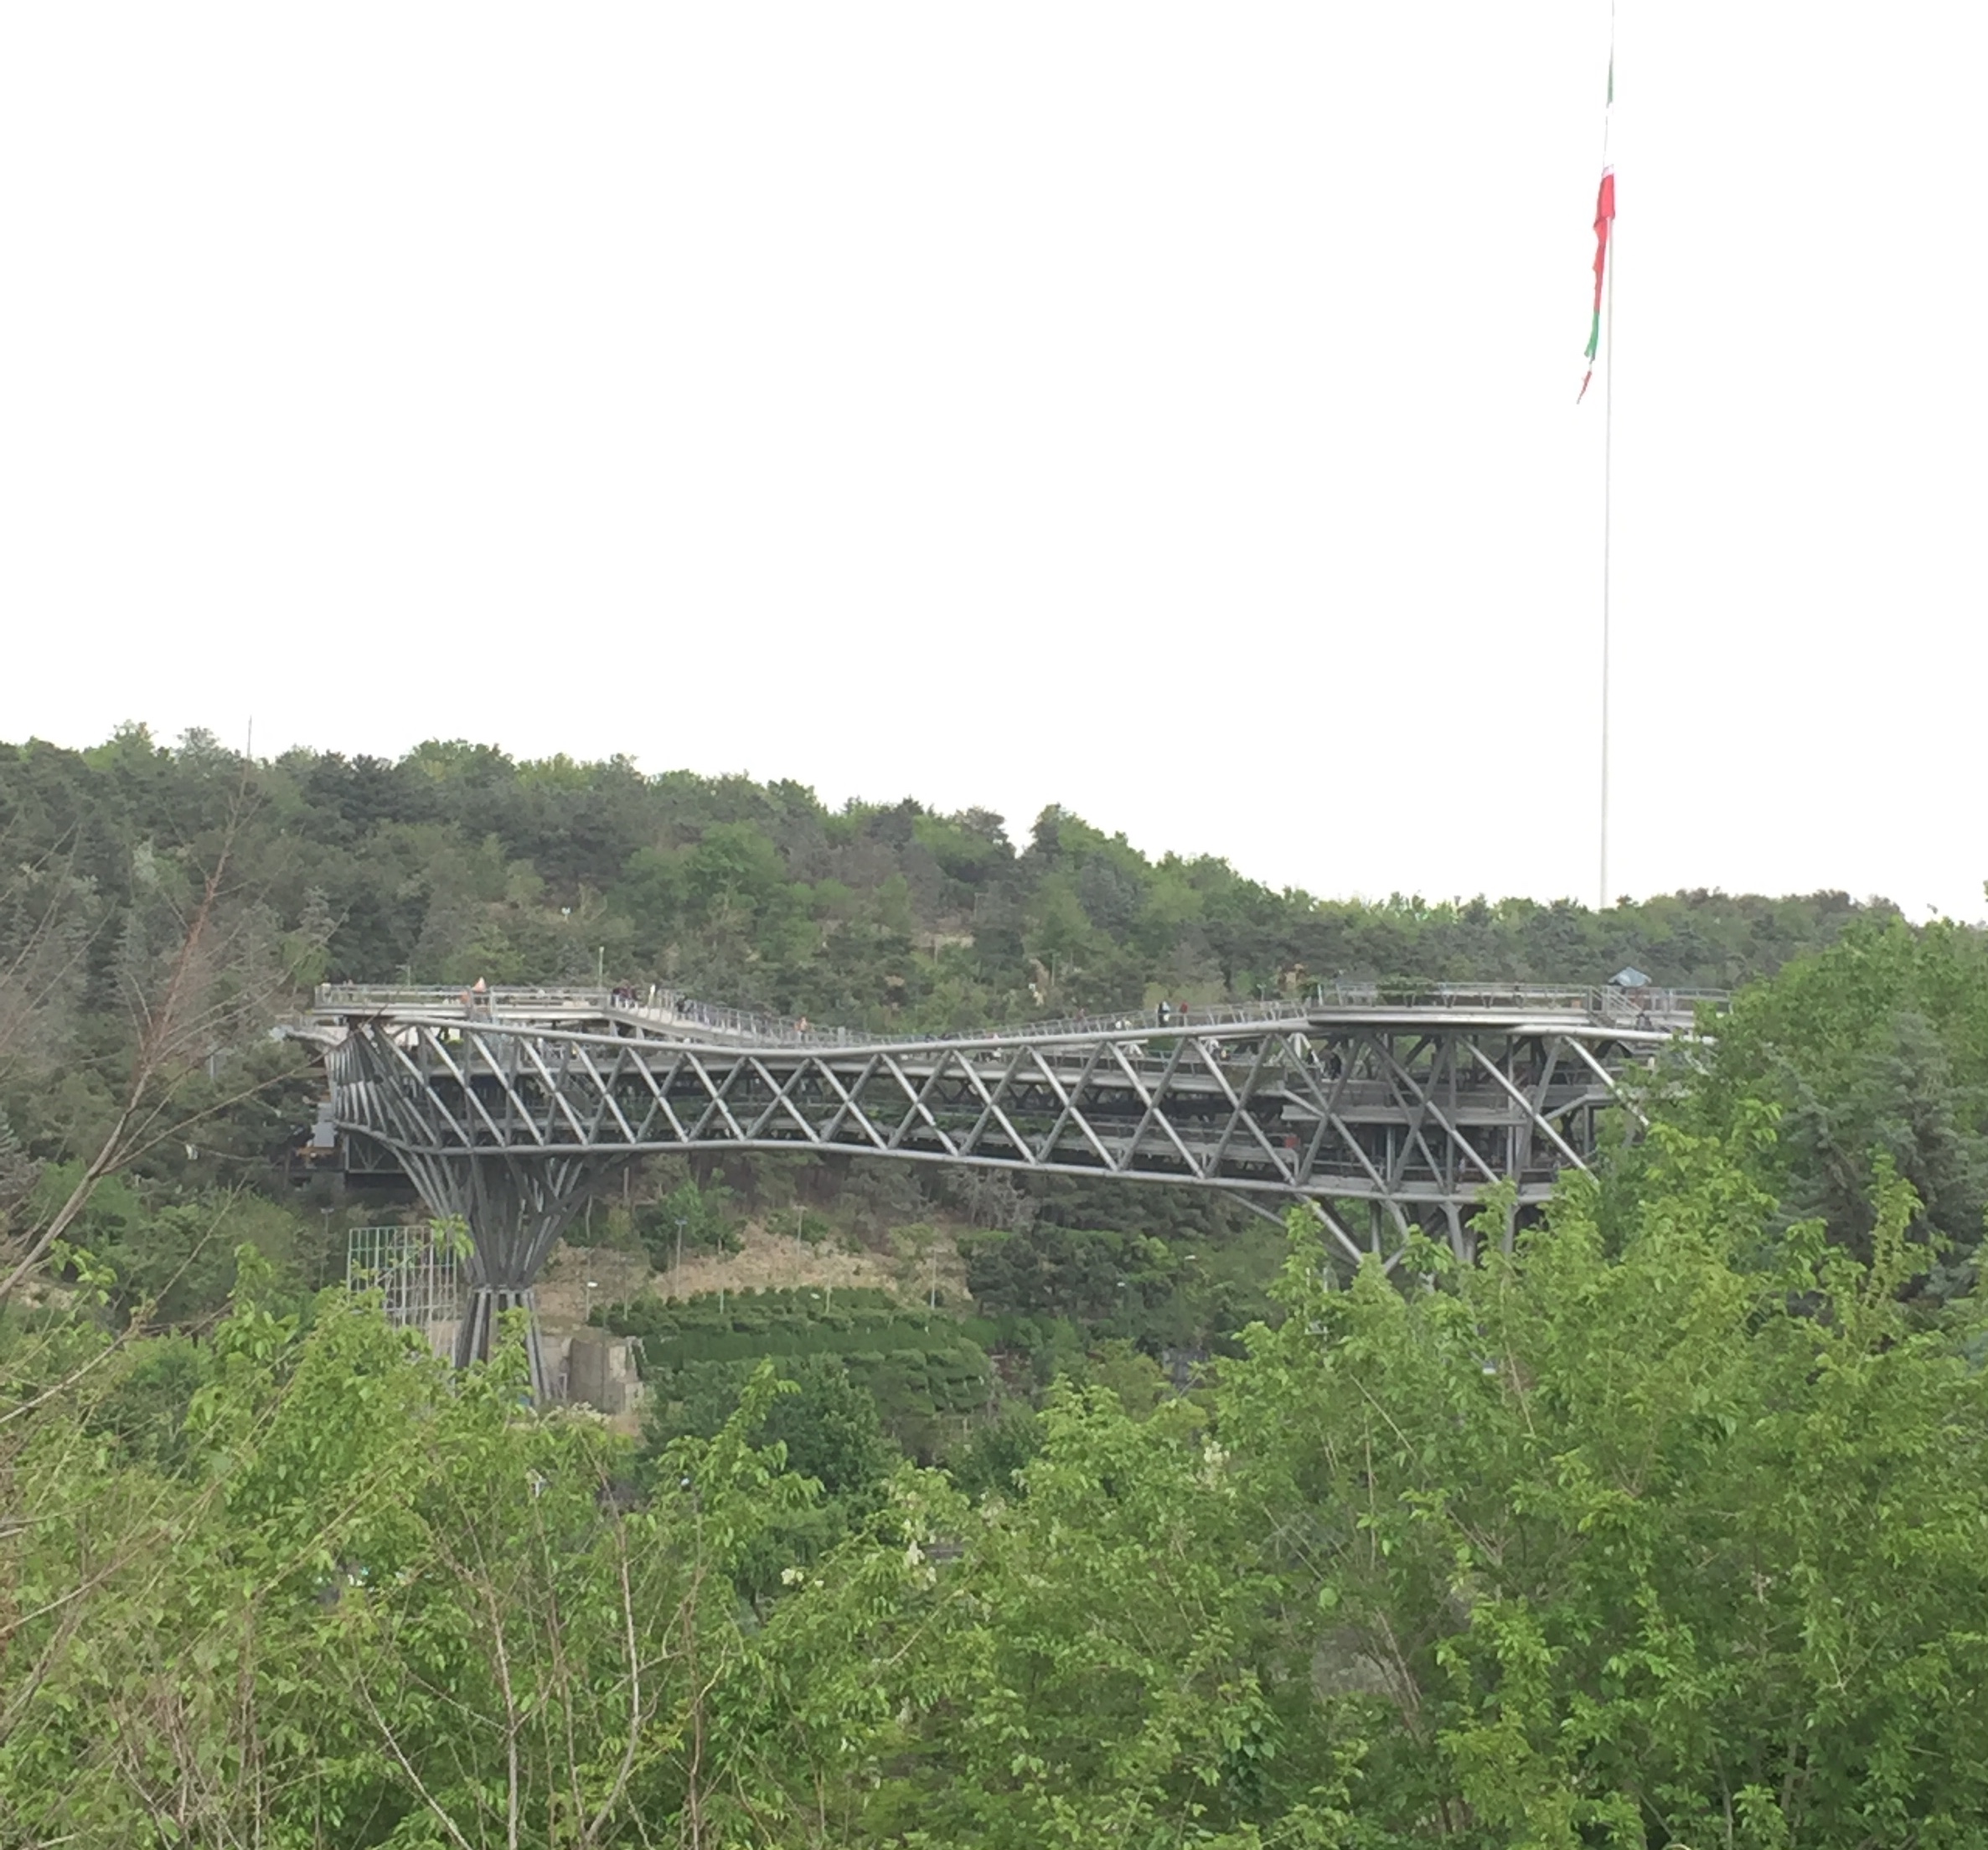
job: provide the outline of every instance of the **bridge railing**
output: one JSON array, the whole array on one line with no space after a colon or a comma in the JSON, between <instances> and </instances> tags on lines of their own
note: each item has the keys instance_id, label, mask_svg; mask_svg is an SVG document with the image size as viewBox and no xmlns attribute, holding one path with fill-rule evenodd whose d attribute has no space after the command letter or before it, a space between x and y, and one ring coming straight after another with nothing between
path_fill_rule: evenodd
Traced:
<instances>
[{"instance_id":1,"label":"bridge railing","mask_svg":"<svg viewBox=\"0 0 1988 1850\"><path fill-rule=\"evenodd\" d=\"M1514 984L1422 983L1397 979L1319 985L1319 1001L1327 1007L1433 1006L1455 1010L1522 1008L1547 1013L1577 1013L1609 1022L1643 1015L1689 1022L1702 1004L1721 1011L1730 1001L1729 991L1655 986L1629 988L1611 984L1581 986Z\"/></svg>"},{"instance_id":2,"label":"bridge railing","mask_svg":"<svg viewBox=\"0 0 1988 1850\"><path fill-rule=\"evenodd\" d=\"M1213 1004L1159 1005L1100 1010L969 1029L892 1035L847 1028L818 1029L805 1021L767 1016L659 992L653 1002L616 1008L616 1014L712 1029L773 1044L864 1045L881 1039L917 1041L1040 1039L1113 1031L1226 1026L1256 1022L1303 1020L1322 1010L1378 1009L1397 1006L1454 1010L1512 1010L1571 1015L1614 1026L1688 1026L1701 1004L1722 1010L1730 998L1725 991L1671 989L1628 990L1613 986L1501 985L1390 983L1340 983L1317 986L1303 1000L1284 997Z\"/></svg>"},{"instance_id":3,"label":"bridge railing","mask_svg":"<svg viewBox=\"0 0 1988 1850\"><path fill-rule=\"evenodd\" d=\"M857 1030L814 1028L804 1021L701 1001L668 989L652 987L645 991L588 986L499 985L478 990L445 985L380 985L324 984L315 991L314 1011L321 1015L374 1013L444 1015L459 1019L501 1021L508 1017L543 1021L569 1015L590 1016L658 1026L701 1028L737 1039L767 1044L861 1045L879 1037Z\"/></svg>"},{"instance_id":4,"label":"bridge railing","mask_svg":"<svg viewBox=\"0 0 1988 1850\"><path fill-rule=\"evenodd\" d=\"M328 983L318 985L313 995L317 1012L463 1012L473 1007L526 1012L534 1008L574 1013L600 1010L609 1005L612 991L599 987L504 985L478 990L457 985L394 985Z\"/></svg>"},{"instance_id":5,"label":"bridge railing","mask_svg":"<svg viewBox=\"0 0 1988 1850\"><path fill-rule=\"evenodd\" d=\"M506 985L478 990L441 985L322 984L315 995L318 1013L420 1013L492 1020L598 1016L635 1026L698 1030L756 1045L849 1046L877 1042L1052 1038L1131 1030L1163 1031L1303 1019L1321 1010L1410 1008L1510 1010L1573 1015L1606 1026L1667 1029L1689 1026L1701 1005L1722 1010L1729 999L1726 992L1675 988L1432 983L1396 979L1315 984L1305 997L1102 1010L983 1028L908 1035L812 1025L804 1018L784 1018L703 1001L668 988L651 987L646 992L576 985Z\"/></svg>"}]
</instances>

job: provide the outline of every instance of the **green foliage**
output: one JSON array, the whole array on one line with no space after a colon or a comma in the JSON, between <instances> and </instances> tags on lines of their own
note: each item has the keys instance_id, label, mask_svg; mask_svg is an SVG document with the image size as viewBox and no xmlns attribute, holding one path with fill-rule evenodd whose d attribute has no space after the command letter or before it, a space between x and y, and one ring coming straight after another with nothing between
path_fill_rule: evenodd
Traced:
<instances>
[{"instance_id":1,"label":"green foliage","mask_svg":"<svg viewBox=\"0 0 1988 1850\"><path fill-rule=\"evenodd\" d=\"M991 1494L1005 1497L1017 1494L1020 1487L1020 1473L1041 1450L1044 1434L1041 1416L1025 1405L1009 1402L994 1419L973 1426L967 1439L948 1456L946 1466L958 1489L975 1500Z\"/></svg>"},{"instance_id":2,"label":"green foliage","mask_svg":"<svg viewBox=\"0 0 1988 1850\"><path fill-rule=\"evenodd\" d=\"M765 1672L731 1588L767 1527L808 1503L807 1486L745 1436L766 1419L775 1383L751 1382L737 1418L708 1437L676 1441L654 1494L633 1510L608 1493L627 1471L625 1445L585 1422L538 1419L519 1408L519 1352L452 1383L361 1303L328 1300L306 1334L247 1294L220 1329L183 1423L186 1451L169 1478L142 1444L98 1454L96 1470L78 1481L65 1425L88 1402L79 1379L61 1411L44 1399L46 1440L8 1455L11 1488L36 1492L46 1520L9 1536L9 1650L28 1672L0 1741L0 1831L17 1842L622 1842L640 1833L640 1821L703 1811L732 1820L742 1782L761 1782L751 1747L767 1707ZM147 1385L185 1366L184 1350L163 1350L129 1371L96 1425L121 1434ZM41 1595L63 1585L89 1593L84 1626ZM261 1289L253 1260L243 1264L245 1294Z\"/></svg>"},{"instance_id":3,"label":"green foliage","mask_svg":"<svg viewBox=\"0 0 1988 1850\"><path fill-rule=\"evenodd\" d=\"M700 1188L695 1181L685 1181L658 1201L642 1206L635 1211L634 1228L642 1246L658 1270L667 1270L674 1263L680 1240L682 1251L689 1253L739 1251L742 1243L736 1218L731 1210L728 1191L719 1186Z\"/></svg>"},{"instance_id":4,"label":"green foliage","mask_svg":"<svg viewBox=\"0 0 1988 1850\"><path fill-rule=\"evenodd\" d=\"M873 1497L890 1474L897 1455L883 1434L875 1398L853 1380L848 1369L829 1357L814 1356L799 1360L782 1378L793 1382L798 1392L774 1400L758 1433L765 1443L780 1444L787 1468L818 1483L829 1496Z\"/></svg>"},{"instance_id":5,"label":"green foliage","mask_svg":"<svg viewBox=\"0 0 1988 1850\"><path fill-rule=\"evenodd\" d=\"M900 1330L923 1334L927 1323L908 1319L902 1305L888 1293L873 1289L846 1288L838 1295L816 1287L789 1289L700 1294L682 1303L652 1296L604 1307L595 1316L616 1333L641 1337L645 1355L658 1367L690 1361L741 1359L761 1354L844 1353L853 1347L879 1347L878 1336Z\"/></svg>"},{"instance_id":6,"label":"green foliage","mask_svg":"<svg viewBox=\"0 0 1988 1850\"><path fill-rule=\"evenodd\" d=\"M1170 1393L1169 1381L1154 1362L1122 1338L1102 1341L1091 1354L1084 1373L1088 1381L1113 1394L1127 1414L1140 1419L1151 1416L1168 1398Z\"/></svg>"},{"instance_id":7,"label":"green foliage","mask_svg":"<svg viewBox=\"0 0 1988 1850\"><path fill-rule=\"evenodd\" d=\"M201 1193L174 1201L167 1189L112 1176L99 1182L70 1234L70 1246L85 1251L107 1277L109 1309L120 1319L141 1313L156 1324L188 1325L219 1315L234 1285L237 1248L245 1243L282 1268L293 1289L313 1281L306 1275L324 1270L319 1248L328 1232L321 1217L256 1195ZM76 1184L80 1164L52 1164L44 1170L27 1205L37 1221L45 1220Z\"/></svg>"},{"instance_id":8,"label":"green foliage","mask_svg":"<svg viewBox=\"0 0 1988 1850\"><path fill-rule=\"evenodd\" d=\"M1040 1216L1018 1231L995 1230L963 1236L959 1244L967 1261L968 1287L980 1309L999 1320L1004 1343L1030 1351L1054 1336L1030 1331L1027 1325L1069 1325L1097 1337L1133 1342L1155 1356L1169 1348L1190 1353L1234 1348L1234 1336L1247 1325L1277 1314L1267 1289L1281 1263L1281 1246L1268 1223L1203 1228L1203 1238L1071 1227Z\"/></svg>"},{"instance_id":9,"label":"green foliage","mask_svg":"<svg viewBox=\"0 0 1988 1850\"><path fill-rule=\"evenodd\" d=\"M1988 1191L1988 948L1961 927L1908 930L1882 908L1682 894L1597 915L1562 902L1339 904L1257 887L1216 860L1151 859L1053 808L1017 853L998 818L896 804L826 811L808 790L428 743L396 763L300 752L249 767L199 735L167 751L133 728L94 751L0 750L0 831L26 873L0 895L0 969L25 971L0 1077L0 1213L44 1222L120 1110L133 1052L125 1001L163 955L245 775L240 938L288 979L554 979L595 968L831 1020L905 1028L1302 986L1314 977L1593 979L1628 961L1680 984L1781 974L1743 995L1711 1051L1650 1074L1647 1137L1562 1188L1544 1222L1471 1266L1433 1242L1337 1289L1302 1224L1273 1256L1256 1224L1192 1198L1071 1183L959 1194L979 1318L926 1313L880 1292L806 1290L613 1305L601 1320L643 1339L650 1402L641 1447L582 1413L531 1408L515 1329L493 1363L456 1375L328 1277L338 1222L261 1191L307 1096L259 1034L175 1064L161 1093L199 1113L199 1135L157 1139L88 1201L45 1302L0 1304L0 1841L25 1844L560 1845L1332 1847L1981 1844L1988 1832L1988 1331L1975 1275ZM819 1176L727 1174L817 1237L839 1215L900 1232L926 1212L892 1170L858 1173L834 1207ZM730 1198L684 1183L627 1230L658 1258L728 1238Z\"/></svg>"},{"instance_id":10,"label":"green foliage","mask_svg":"<svg viewBox=\"0 0 1988 1850\"><path fill-rule=\"evenodd\" d=\"M640 1367L656 1401L652 1431L702 1430L729 1414L737 1385L752 1363L777 1358L785 1376L814 1380L824 1373L844 1375L879 1412L884 1430L900 1450L926 1461L937 1458L990 1403L994 1394L992 1367L973 1335L992 1336L994 1326L946 1317L914 1318L886 1292L801 1290L695 1297L683 1305L652 1298L608 1306L598 1315L612 1330L641 1338Z\"/></svg>"},{"instance_id":11,"label":"green foliage","mask_svg":"<svg viewBox=\"0 0 1988 1850\"><path fill-rule=\"evenodd\" d=\"M1763 1102L1777 1113L1777 1136L1756 1146L1748 1170L1783 1205L1785 1218L1819 1217L1833 1239L1868 1258L1880 1212L1872 1180L1880 1160L1911 1185L1916 1203L1908 1232L1921 1288L1942 1299L1970 1282L1988 1207L1988 948L1976 932L1942 922L1918 932L1897 924L1856 929L1837 948L1793 962L1777 981L1743 992L1720 1027L1708 1073L1685 1103L1686 1121L1712 1134L1723 1134Z\"/></svg>"},{"instance_id":12,"label":"green foliage","mask_svg":"<svg viewBox=\"0 0 1988 1850\"><path fill-rule=\"evenodd\" d=\"M653 1482L675 1470L679 1440L711 1439L744 1413L750 1439L811 1487L807 1499L793 1501L762 1530L736 1568L740 1590L762 1604L775 1598L793 1573L818 1560L853 1534L881 1506L886 1482L903 1455L885 1433L875 1398L839 1359L813 1355L759 1366L747 1362L692 1364L673 1373L645 1419L643 1477ZM778 1392L769 1397L755 1388L770 1365Z\"/></svg>"},{"instance_id":13,"label":"green foliage","mask_svg":"<svg viewBox=\"0 0 1988 1850\"><path fill-rule=\"evenodd\" d=\"M1251 1656L1273 1591L1257 1565L1250 1506L1180 1403L1146 1423L1132 1420L1108 1391L1059 1393L1044 1412L1041 1450L1017 1475L1023 1494L989 1504L964 1528L963 1558L951 1576L947 1636L932 1647L951 1669L945 1706L928 1710L913 1769L878 1807L924 1818L932 1842L1011 1846L1102 1842L1208 1842L1245 1822L1266 1797L1262 1774L1274 1752L1274 1709Z\"/></svg>"},{"instance_id":14,"label":"green foliage","mask_svg":"<svg viewBox=\"0 0 1988 1850\"><path fill-rule=\"evenodd\" d=\"M0 1109L0 1218L32 1192L39 1178L38 1168L28 1157L3 1109Z\"/></svg>"},{"instance_id":15,"label":"green foliage","mask_svg":"<svg viewBox=\"0 0 1988 1850\"><path fill-rule=\"evenodd\" d=\"M194 1395L207 1379L207 1356L187 1338L176 1336L138 1345L86 1415L86 1429L116 1439L126 1456L164 1471L181 1471L190 1461L185 1425Z\"/></svg>"},{"instance_id":16,"label":"green foliage","mask_svg":"<svg viewBox=\"0 0 1988 1850\"><path fill-rule=\"evenodd\" d=\"M1335 1289L1299 1217L1278 1292L1285 1310L1195 1402L1166 1394L1148 1359L1123 1342L1077 1352L1092 1377L948 1442L958 1487L892 1461L886 1394L984 1378L975 1351L941 1317L912 1346L882 1294L787 1294L650 1308L653 1344L819 1335L873 1344L863 1351L674 1362L659 1383L644 1457L592 1420L530 1410L518 1348L457 1377L343 1292L298 1315L254 1248L237 1253L235 1304L208 1341L123 1339L59 1312L0 1322L0 1475L20 1521L0 1531L0 1637L18 1672L0 1743L0 1835L25 1843L157 1842L161 1816L190 1842L620 1843L683 1838L802 1846L968 1842L1030 1850L1093 1840L1253 1847L1747 1842L1810 1847L1979 1842L1988 1793L1988 1387L1982 1315L1970 1295L1935 1317L1901 1304L1920 1206L1893 1166L1873 1165L1867 1257L1780 1213L1758 1169L1778 1148L1767 1104L1710 1135L1691 1096L1666 1105L1630 1172L1564 1190L1547 1223L1474 1267L1425 1244L1407 1289L1371 1265Z\"/></svg>"},{"instance_id":17,"label":"green foliage","mask_svg":"<svg viewBox=\"0 0 1988 1850\"><path fill-rule=\"evenodd\" d=\"M1373 1744L1359 1790L1397 1830L1430 1813L1469 1818L1495 1842L1727 1842L1737 1814L1758 1842L1968 1842L1988 1799L1980 1760L1988 1636L1959 1615L1988 1610L1980 1469L1988 1438L1988 1383L1948 1331L1913 1331L1895 1300L1915 1205L1904 1185L1880 1173L1872 1265L1829 1247L1814 1223L1791 1227L1763 1269L1758 1243L1773 1202L1748 1181L1752 1139L1719 1143L1662 1125L1618 1255L1610 1256L1588 1189L1571 1190L1515 1257L1459 1270L1433 1245L1422 1257L1443 1288L1403 1294L1369 1266L1347 1292L1324 1289L1310 1236L1300 1234L1285 1289L1292 1314L1232 1376L1223 1430L1263 1499L1293 1610L1313 1610L1314 1682L1328 1693L1324 1716Z\"/></svg>"},{"instance_id":18,"label":"green foliage","mask_svg":"<svg viewBox=\"0 0 1988 1850\"><path fill-rule=\"evenodd\" d=\"M171 925L242 791L230 860L235 880L265 907L271 959L298 987L324 976L360 981L552 981L591 974L602 954L616 979L674 983L730 1001L875 1027L958 1027L1074 1006L1123 1009L1163 996L1203 1000L1347 976L1598 981L1629 961L1676 984L1728 985L1828 943L1872 911L1836 893L1776 901L1688 892L1594 914L1564 901L1338 902L1253 884L1215 857L1152 859L1062 809L1046 809L1018 854L1001 819L976 809L941 817L911 802L829 810L803 787L674 772L645 778L625 759L514 761L490 747L430 741L397 762L299 751L251 764L193 734L175 750L134 729L82 753L37 742L0 748L0 834L23 875L0 895L0 964L32 976L45 1035L18 1041L41 1076L90 1020L109 1025L116 959ZM0 1069L0 1098L34 1157L78 1155L82 1099L51 1119Z\"/></svg>"}]
</instances>

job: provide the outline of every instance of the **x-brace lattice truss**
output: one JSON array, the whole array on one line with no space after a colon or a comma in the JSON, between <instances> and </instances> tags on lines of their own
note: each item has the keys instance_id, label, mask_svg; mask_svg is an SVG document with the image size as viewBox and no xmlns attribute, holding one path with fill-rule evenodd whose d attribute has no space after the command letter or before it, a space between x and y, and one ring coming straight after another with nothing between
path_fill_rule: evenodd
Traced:
<instances>
[{"instance_id":1,"label":"x-brace lattice truss","mask_svg":"<svg viewBox=\"0 0 1988 1850\"><path fill-rule=\"evenodd\" d=\"M1542 1022L1400 1010L1226 1024L1216 1029L1127 1029L980 1041L888 1041L849 1048L698 1046L529 1025L385 1017L352 1022L328 1057L338 1122L394 1151L424 1190L468 1197L472 1176L503 1171L504 1196L535 1195L494 1274L532 1276L558 1218L551 1198L578 1194L633 1155L723 1150L803 1151L1142 1181L1227 1190L1266 1209L1309 1200L1348 1256L1396 1253L1412 1225L1443 1230L1463 1249L1466 1222L1495 1184L1510 1183L1519 1210L1543 1201L1561 1170L1589 1165L1603 1111L1625 1100L1621 1082L1668 1037L1575 1021ZM1350 1204L1365 1204L1365 1238L1349 1228Z\"/></svg>"}]
</instances>

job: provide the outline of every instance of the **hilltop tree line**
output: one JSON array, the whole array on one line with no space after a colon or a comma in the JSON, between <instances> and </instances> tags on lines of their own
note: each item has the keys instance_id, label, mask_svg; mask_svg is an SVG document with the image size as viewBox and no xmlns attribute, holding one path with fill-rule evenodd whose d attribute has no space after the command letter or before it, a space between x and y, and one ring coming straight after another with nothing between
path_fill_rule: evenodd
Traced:
<instances>
[{"instance_id":1,"label":"hilltop tree line","mask_svg":"<svg viewBox=\"0 0 1988 1850\"><path fill-rule=\"evenodd\" d=\"M13 931L54 881L65 888L67 929L90 940L80 979L97 984L158 882L207 866L230 828L234 886L266 908L269 931L293 938L295 974L367 981L534 983L593 977L669 981L710 998L867 1026L966 1027L1047 1009L1121 1008L1157 995L1195 1000L1292 991L1341 976L1595 982L1632 962L1665 984L1727 988L1836 939L1852 921L1892 911L1837 892L1782 901L1686 892L1593 912L1567 901L1335 901L1255 883L1215 857L1149 856L1060 808L1045 809L1018 844L1004 819L980 809L939 815L912 800L828 808L803 785L674 772L647 777L627 759L514 761L491 747L431 741L395 761L302 751L249 762L196 732L169 749L135 726L82 752L39 742L0 748L0 838L9 871L34 869L28 889L10 894Z\"/></svg>"}]
</instances>

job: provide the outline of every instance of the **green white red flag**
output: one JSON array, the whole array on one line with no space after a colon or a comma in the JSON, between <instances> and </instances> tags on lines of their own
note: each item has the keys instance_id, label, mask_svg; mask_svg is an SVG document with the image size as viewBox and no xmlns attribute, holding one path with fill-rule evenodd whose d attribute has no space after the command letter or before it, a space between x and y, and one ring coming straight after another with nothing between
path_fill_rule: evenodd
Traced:
<instances>
[{"instance_id":1,"label":"green white red flag","mask_svg":"<svg viewBox=\"0 0 1988 1850\"><path fill-rule=\"evenodd\" d=\"M1594 282L1590 334L1584 354L1588 364L1576 402L1583 398L1592 377L1600 344L1606 266L1612 226L1615 214L1615 189L1614 172L1608 158L1608 131L1613 104L1613 53L1608 67L1608 106L1604 116L1603 161L1593 224L1596 242L1593 266Z\"/></svg>"}]
</instances>

